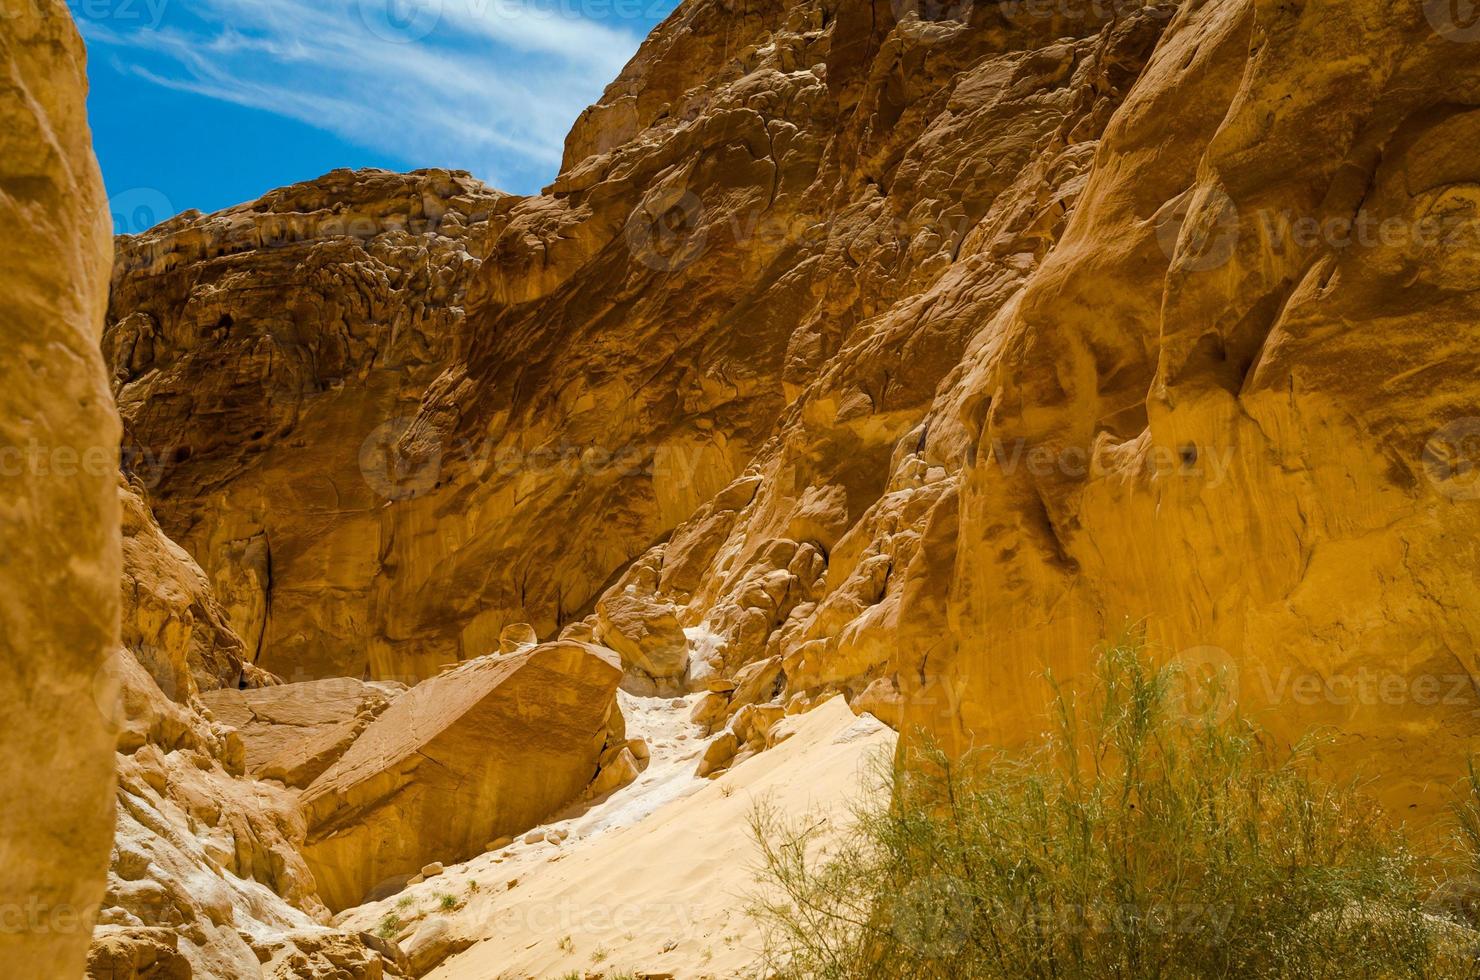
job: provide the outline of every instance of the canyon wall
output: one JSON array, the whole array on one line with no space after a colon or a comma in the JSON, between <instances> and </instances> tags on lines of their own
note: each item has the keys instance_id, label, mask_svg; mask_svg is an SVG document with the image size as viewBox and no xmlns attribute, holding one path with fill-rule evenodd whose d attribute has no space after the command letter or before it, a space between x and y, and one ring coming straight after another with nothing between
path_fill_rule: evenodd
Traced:
<instances>
[{"instance_id":1,"label":"canyon wall","mask_svg":"<svg viewBox=\"0 0 1480 980\"><path fill-rule=\"evenodd\" d=\"M738 721L748 704L804 704L833 689L910 732L921 727L955 748L1025 739L1041 729L1042 674L1082 675L1099 640L1141 622L1158 650L1200 674L1221 673L1243 709L1282 735L1333 725L1332 762L1382 774L1396 799L1431 805L1457 774L1476 728L1475 447L1475 185L1466 150L1480 79L1477 39L1440 4L1362 0L917 4L829 0L690 0L661 25L569 136L562 172L542 195L510 199L455 173L337 173L212 217L190 214L120 243L107 344L135 468L152 474L161 523L202 562L255 662L283 675L417 679L497 649L507 628L611 645L637 680L712 689L712 722Z\"/></svg>"},{"instance_id":2,"label":"canyon wall","mask_svg":"<svg viewBox=\"0 0 1480 980\"><path fill-rule=\"evenodd\" d=\"M119 639L120 534L115 481L119 427L98 350L111 260L107 207L86 121L84 47L61 0L3 0L0 4L0 64L4 64L4 97L0 99L0 214L8 239L0 255L0 456L0 646L0 711L4 714L5 750L0 766L5 805L0 806L0 961L13 976L79 976L103 889L112 821L113 755L111 717L96 706L116 696L99 672Z\"/></svg>"}]
</instances>

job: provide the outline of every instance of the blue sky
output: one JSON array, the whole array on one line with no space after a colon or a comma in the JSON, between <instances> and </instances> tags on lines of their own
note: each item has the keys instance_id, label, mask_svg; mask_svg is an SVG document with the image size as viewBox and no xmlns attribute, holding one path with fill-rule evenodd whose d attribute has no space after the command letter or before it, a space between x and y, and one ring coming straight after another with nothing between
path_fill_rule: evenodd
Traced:
<instances>
[{"instance_id":1,"label":"blue sky","mask_svg":"<svg viewBox=\"0 0 1480 980\"><path fill-rule=\"evenodd\" d=\"M676 0L68 0L89 49L90 113L96 148L120 231L136 232L187 207L210 211L253 199L269 189L314 177L332 168L375 166L400 170L439 166L467 169L493 186L515 193L532 193L556 175L564 136L577 116L617 74L649 30L676 5Z\"/></svg>"}]
</instances>

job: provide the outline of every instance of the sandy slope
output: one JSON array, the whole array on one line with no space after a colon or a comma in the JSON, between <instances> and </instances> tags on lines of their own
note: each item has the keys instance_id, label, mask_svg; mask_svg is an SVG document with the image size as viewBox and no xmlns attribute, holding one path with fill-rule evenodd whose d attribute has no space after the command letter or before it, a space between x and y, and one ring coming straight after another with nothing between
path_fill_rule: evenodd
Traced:
<instances>
[{"instance_id":1,"label":"sandy slope","mask_svg":"<svg viewBox=\"0 0 1480 980\"><path fill-rule=\"evenodd\" d=\"M788 814L847 819L850 801L867 782L870 759L892 750L895 734L870 716L858 718L837 698L807 715L787 720L795 735L712 782L691 777L702 740L696 738L682 703L623 697L631 729L644 729L653 747L653 761L641 780L584 814L552 825L572 833L565 845L521 843L471 861L387 901L355 910L345 923L368 929L393 912L408 922L407 934L443 919L453 935L480 940L429 975L437 980L492 980L499 977L559 977L567 975L671 974L675 977L734 977L754 965L761 941L759 928L745 913L748 896L756 893L756 855L746 821L757 801L768 799ZM453 912L440 909L444 895L462 904Z\"/></svg>"}]
</instances>

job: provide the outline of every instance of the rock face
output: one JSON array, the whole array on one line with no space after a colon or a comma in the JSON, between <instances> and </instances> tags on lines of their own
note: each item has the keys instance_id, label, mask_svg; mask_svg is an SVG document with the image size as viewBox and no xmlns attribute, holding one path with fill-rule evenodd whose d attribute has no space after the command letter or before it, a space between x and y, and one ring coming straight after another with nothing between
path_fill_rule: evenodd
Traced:
<instances>
[{"instance_id":1,"label":"rock face","mask_svg":"<svg viewBox=\"0 0 1480 980\"><path fill-rule=\"evenodd\" d=\"M207 217L189 211L142 237L119 239L105 350L126 429L125 466L149 486L162 527L201 561L252 661L291 680L362 675L373 578L389 573L386 503L426 491L438 481L436 452L424 458L397 449L424 389L454 354L468 288L507 198L460 174L437 170L410 175L338 171L314 182L270 193L256 203Z\"/></svg>"},{"instance_id":2,"label":"rock face","mask_svg":"<svg viewBox=\"0 0 1480 980\"><path fill-rule=\"evenodd\" d=\"M1470 552L1477 531L1476 220L1468 138L1480 115L1480 76L1472 37L1436 3L1348 0L973 5L925 10L881 0L689 0L664 23L569 136L562 172L542 196L513 200L459 184L459 234L382 230L274 248L253 239L229 256L191 245L209 227L298 221L343 195L349 212L451 175L338 174L211 218L191 217L125 242L110 318L109 344L135 446L174 446L158 486L165 523L206 564L258 662L285 673L422 677L499 649L506 627L606 643L651 677L677 670L683 633L688 685L711 690L703 720L736 755L755 750L755 719L803 709L834 690L955 747L1016 741L1041 731L1041 671L1080 675L1099 640L1141 620L1155 645L1196 669L1226 669L1242 706L1283 736L1326 725L1343 733L1332 762L1360 765L1405 805L1436 802L1475 735L1480 602ZM392 245L433 255L439 286L395 276L382 306L337 302ZM232 373L259 344L297 352L266 395ZM369 358L401 333L384 325L439 309L421 354ZM210 427L250 439L178 438L195 391L221 391ZM150 317L163 338L151 356L132 353ZM245 289L259 271L305 295ZM311 264L344 254L333 276Z\"/></svg>"},{"instance_id":3,"label":"rock face","mask_svg":"<svg viewBox=\"0 0 1480 980\"><path fill-rule=\"evenodd\" d=\"M89 971L93 978L150 977L184 969L194 977L257 977L261 960L254 944L270 934L327 932L318 923L327 914L298 846L306 832L292 796L280 787L247 779L242 737L209 715L202 697L228 686L274 683L275 679L242 662L243 644L229 628L200 568L159 530L137 484L121 484L117 491L124 516L123 622L125 642L99 674L123 693L116 711L118 784L112 860ZM162 932L171 936L167 948L158 942Z\"/></svg>"},{"instance_id":4,"label":"rock face","mask_svg":"<svg viewBox=\"0 0 1480 980\"><path fill-rule=\"evenodd\" d=\"M307 788L301 803L310 830L304 851L325 901L337 911L359 903L369 893L393 879L407 880L430 862L462 860L483 852L486 841L527 829L560 806L575 799L597 774L598 762L608 742L621 668L605 650L573 642L560 642L509 655L476 660L415 687L400 698L361 734L347 753Z\"/></svg>"},{"instance_id":5,"label":"rock face","mask_svg":"<svg viewBox=\"0 0 1480 980\"><path fill-rule=\"evenodd\" d=\"M62 0L0 0L0 57L4 78L0 109L0 219L7 232L0 258L0 540L0 661L5 750L0 761L0 865L6 869L0 891L0 960L14 976L79 976L103 891L112 821L113 740L111 703L117 694L99 675L105 658L119 642L120 539L115 467L119 428L99 352L111 254L106 203L86 124L84 48Z\"/></svg>"}]
</instances>

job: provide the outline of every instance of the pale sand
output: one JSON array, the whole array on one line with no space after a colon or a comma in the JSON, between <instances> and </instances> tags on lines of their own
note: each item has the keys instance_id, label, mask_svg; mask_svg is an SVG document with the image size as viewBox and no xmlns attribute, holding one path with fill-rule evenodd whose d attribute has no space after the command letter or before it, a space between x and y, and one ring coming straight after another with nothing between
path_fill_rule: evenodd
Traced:
<instances>
[{"instance_id":1,"label":"pale sand","mask_svg":"<svg viewBox=\"0 0 1480 980\"><path fill-rule=\"evenodd\" d=\"M643 729L653 743L653 761L643 778L582 816L551 824L571 831L571 839L561 846L520 844L473 860L404 893L415 903L407 909L402 896L345 915L345 925L369 930L402 899L404 919L426 909L423 921L445 918L453 934L482 940L428 975L435 980L475 980L664 973L680 978L741 976L755 968L763 942L760 927L745 912L760 887L755 876L759 858L747 821L758 801L767 800L793 819L824 817L834 826L848 822L852 801L876 782L873 762L892 752L896 734L870 716L855 717L840 697L785 723L796 728L793 737L711 781L691 777L703 741L690 734L686 710L657 699L624 700L631 729ZM434 911L440 894L449 894L466 903L454 913Z\"/></svg>"}]
</instances>

